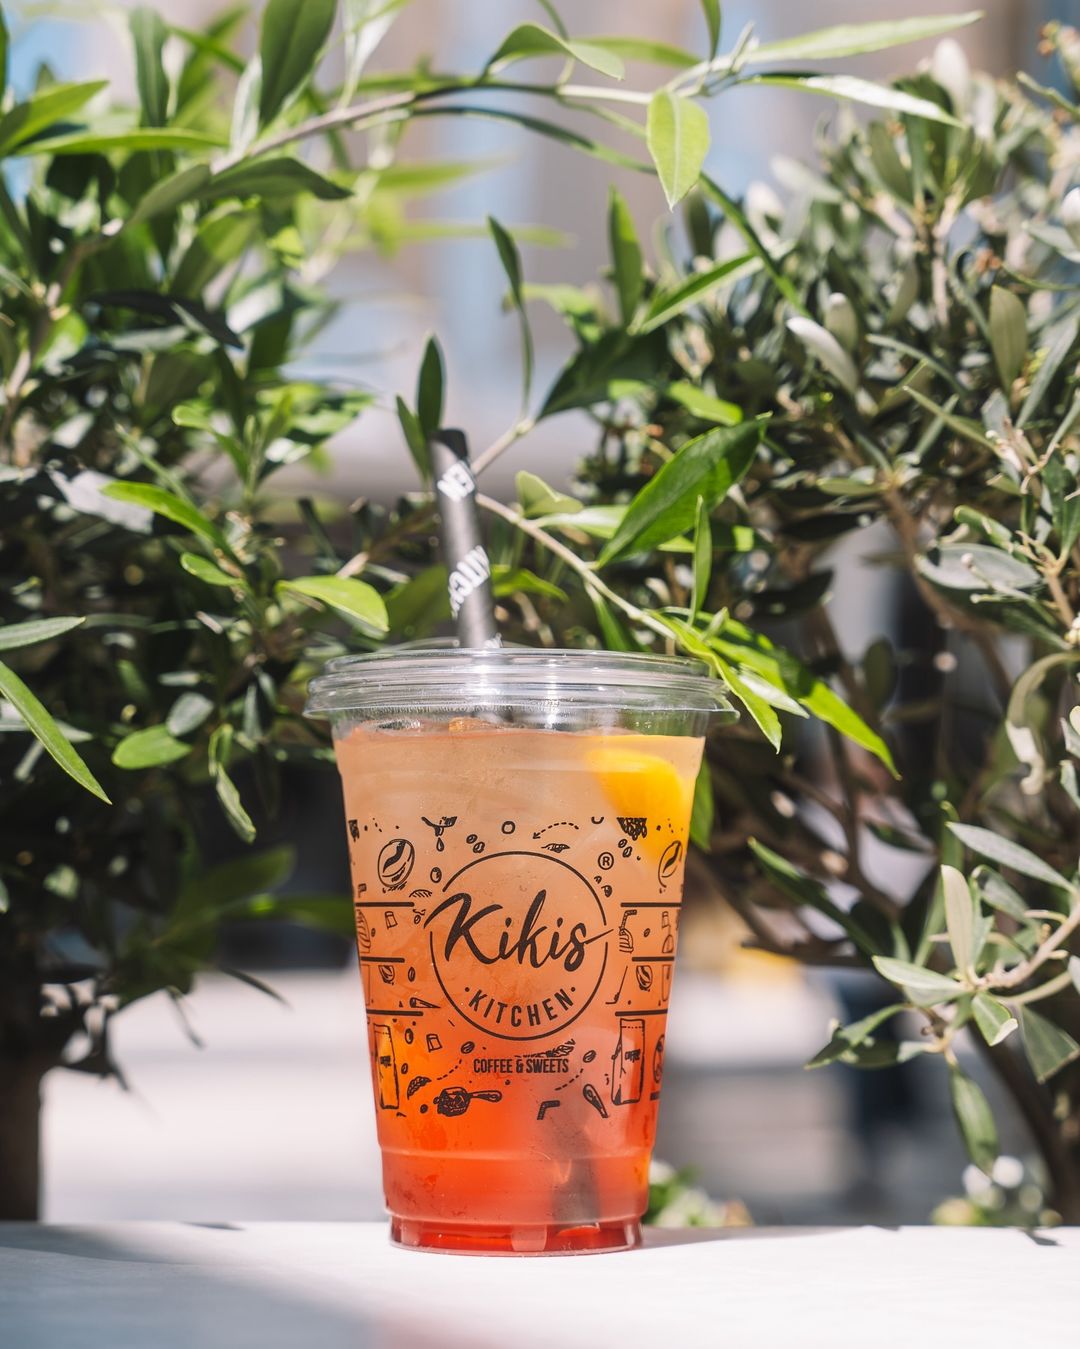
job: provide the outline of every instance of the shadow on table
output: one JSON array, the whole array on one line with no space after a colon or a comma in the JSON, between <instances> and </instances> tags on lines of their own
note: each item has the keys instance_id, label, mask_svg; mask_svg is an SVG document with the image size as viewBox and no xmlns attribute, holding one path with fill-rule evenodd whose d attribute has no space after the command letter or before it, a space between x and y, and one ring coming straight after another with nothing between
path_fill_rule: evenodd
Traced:
<instances>
[{"instance_id":1,"label":"shadow on table","mask_svg":"<svg viewBox=\"0 0 1080 1349\"><path fill-rule=\"evenodd\" d=\"M14 1224L0 1226L0 1343L21 1349L51 1349L68 1344L93 1349L294 1349L298 1345L316 1345L320 1349L436 1349L428 1338L382 1324L377 1309L345 1310L325 1305L314 1288L310 1296L284 1288L289 1273L280 1261L236 1261L231 1250L222 1249L220 1264L186 1241L183 1226L165 1230L146 1223L143 1233L110 1234L82 1229ZM210 1224L227 1235L244 1228Z\"/></svg>"},{"instance_id":2,"label":"shadow on table","mask_svg":"<svg viewBox=\"0 0 1080 1349\"><path fill-rule=\"evenodd\" d=\"M728 1228L684 1228L680 1229L646 1228L643 1249L647 1250L700 1244L710 1242L736 1242L767 1238L774 1239L826 1235L837 1229L824 1227L791 1229L781 1228L732 1227Z\"/></svg>"}]
</instances>

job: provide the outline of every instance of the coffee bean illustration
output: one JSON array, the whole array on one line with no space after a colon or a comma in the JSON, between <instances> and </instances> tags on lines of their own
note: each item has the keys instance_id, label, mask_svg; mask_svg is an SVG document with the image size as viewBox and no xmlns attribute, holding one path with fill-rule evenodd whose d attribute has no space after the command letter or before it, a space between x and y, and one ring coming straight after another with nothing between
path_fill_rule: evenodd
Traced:
<instances>
[{"instance_id":1,"label":"coffee bean illustration","mask_svg":"<svg viewBox=\"0 0 1080 1349\"><path fill-rule=\"evenodd\" d=\"M674 878L682 861L683 855L683 844L678 840L673 840L666 848L661 858L658 869L658 878L661 889L665 888L667 883Z\"/></svg>"},{"instance_id":2,"label":"coffee bean illustration","mask_svg":"<svg viewBox=\"0 0 1080 1349\"><path fill-rule=\"evenodd\" d=\"M409 840L402 838L395 838L386 844L379 853L378 862L378 870L379 878L384 887L391 890L402 889L413 868L415 861L415 848Z\"/></svg>"},{"instance_id":3,"label":"coffee bean illustration","mask_svg":"<svg viewBox=\"0 0 1080 1349\"><path fill-rule=\"evenodd\" d=\"M641 964L636 967L636 976L639 987L642 991L647 992L652 988L653 982L653 974L652 967L647 964Z\"/></svg>"}]
</instances>

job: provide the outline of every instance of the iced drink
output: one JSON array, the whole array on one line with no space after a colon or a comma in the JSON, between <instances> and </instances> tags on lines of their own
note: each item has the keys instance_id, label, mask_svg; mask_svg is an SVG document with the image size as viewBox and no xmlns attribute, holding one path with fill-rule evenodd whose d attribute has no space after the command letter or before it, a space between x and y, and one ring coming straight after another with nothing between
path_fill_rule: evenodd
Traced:
<instances>
[{"instance_id":1,"label":"iced drink","mask_svg":"<svg viewBox=\"0 0 1080 1349\"><path fill-rule=\"evenodd\" d=\"M395 1240L408 1246L522 1254L627 1247L639 1241L664 1058L666 1012L678 931L691 806L703 743L701 734L643 734L627 728L541 729L512 720L504 705L497 720L472 715L384 719L338 721L335 744L344 793L359 953L386 1199Z\"/></svg>"}]
</instances>

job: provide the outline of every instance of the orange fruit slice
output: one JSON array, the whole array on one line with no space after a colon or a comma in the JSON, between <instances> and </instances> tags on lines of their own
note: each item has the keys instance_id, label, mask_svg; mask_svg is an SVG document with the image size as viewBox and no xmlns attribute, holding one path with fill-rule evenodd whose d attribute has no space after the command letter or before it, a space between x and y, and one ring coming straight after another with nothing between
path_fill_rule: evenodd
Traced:
<instances>
[{"instance_id":1,"label":"orange fruit slice","mask_svg":"<svg viewBox=\"0 0 1080 1349\"><path fill-rule=\"evenodd\" d=\"M672 833L655 827L671 820L675 836L682 835L688 824L694 793L694 777L685 774L668 758L648 748L649 737L614 738L588 750L586 757L587 766L597 779L613 813L622 820L646 820L647 832L635 843L657 859L672 839Z\"/></svg>"}]
</instances>

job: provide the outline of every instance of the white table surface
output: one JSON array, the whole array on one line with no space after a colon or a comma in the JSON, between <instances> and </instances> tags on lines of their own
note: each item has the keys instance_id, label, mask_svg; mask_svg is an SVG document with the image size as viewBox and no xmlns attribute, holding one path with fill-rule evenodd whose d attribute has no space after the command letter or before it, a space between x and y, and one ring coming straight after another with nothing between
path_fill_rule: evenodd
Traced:
<instances>
[{"instance_id":1,"label":"white table surface","mask_svg":"<svg viewBox=\"0 0 1080 1349\"><path fill-rule=\"evenodd\" d=\"M1080 1343L1080 1228L1030 1235L1004 1229L764 1229L649 1233L647 1248L629 1254L537 1259L461 1257L394 1250L381 1224L220 1224L123 1223L80 1227L0 1225L0 1344L6 1349L395 1349L685 1349L699 1345L736 1349L939 1349L985 1349L986 1344L1069 1345Z\"/></svg>"}]
</instances>

